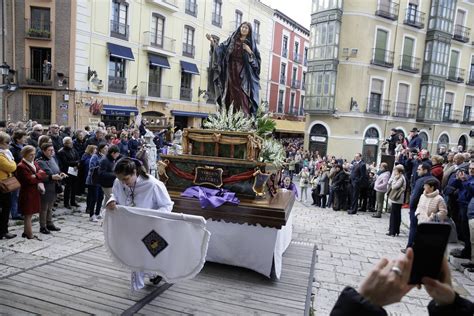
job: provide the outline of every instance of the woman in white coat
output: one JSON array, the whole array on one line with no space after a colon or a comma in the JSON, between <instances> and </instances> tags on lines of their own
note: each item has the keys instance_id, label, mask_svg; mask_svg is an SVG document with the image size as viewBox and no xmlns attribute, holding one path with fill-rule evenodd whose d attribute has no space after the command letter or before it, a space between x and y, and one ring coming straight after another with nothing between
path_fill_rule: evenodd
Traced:
<instances>
[{"instance_id":1,"label":"woman in white coat","mask_svg":"<svg viewBox=\"0 0 474 316\"><path fill-rule=\"evenodd\" d=\"M173 207L173 202L172 202L165 186L163 183L147 173L141 162L137 159L123 158L116 163L114 170L116 177L112 189L112 196L107 202L106 206L107 210L114 210L117 205L121 205L156 210L163 212L171 212ZM144 287L144 281L145 273L141 271L132 271L132 289L136 290ZM154 284L158 284L162 280L160 276L147 275Z\"/></svg>"}]
</instances>

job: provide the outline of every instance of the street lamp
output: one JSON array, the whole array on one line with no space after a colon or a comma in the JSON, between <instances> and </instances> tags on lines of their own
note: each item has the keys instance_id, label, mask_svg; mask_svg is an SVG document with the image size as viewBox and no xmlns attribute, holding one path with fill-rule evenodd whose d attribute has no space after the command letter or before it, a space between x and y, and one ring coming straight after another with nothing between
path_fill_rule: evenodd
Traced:
<instances>
[{"instance_id":1,"label":"street lamp","mask_svg":"<svg viewBox=\"0 0 474 316\"><path fill-rule=\"evenodd\" d=\"M7 76L9 74L10 66L5 62L4 61L2 65L0 65L0 71L2 76Z\"/></svg>"}]
</instances>

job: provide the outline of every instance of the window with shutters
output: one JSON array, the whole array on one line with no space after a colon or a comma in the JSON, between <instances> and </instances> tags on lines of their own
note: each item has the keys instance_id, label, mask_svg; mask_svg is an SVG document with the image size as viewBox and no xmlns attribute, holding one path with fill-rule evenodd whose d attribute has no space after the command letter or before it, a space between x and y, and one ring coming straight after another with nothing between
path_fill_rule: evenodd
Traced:
<instances>
[{"instance_id":1,"label":"window with shutters","mask_svg":"<svg viewBox=\"0 0 474 316\"><path fill-rule=\"evenodd\" d=\"M367 112L376 114L380 113L382 106L382 100L384 81L380 79L372 79L371 86L370 96L368 102Z\"/></svg>"},{"instance_id":2,"label":"window with shutters","mask_svg":"<svg viewBox=\"0 0 474 316\"><path fill-rule=\"evenodd\" d=\"M463 114L463 120L461 120L465 123L472 123L474 120L473 116L474 102L474 96L466 96L465 104Z\"/></svg>"},{"instance_id":3,"label":"window with shutters","mask_svg":"<svg viewBox=\"0 0 474 316\"><path fill-rule=\"evenodd\" d=\"M284 107L284 90L279 90L278 105L277 112L279 113L283 113Z\"/></svg>"},{"instance_id":4,"label":"window with shutters","mask_svg":"<svg viewBox=\"0 0 474 316\"><path fill-rule=\"evenodd\" d=\"M285 57L285 59L288 55L288 38L287 36L283 36L282 45L282 57Z\"/></svg>"},{"instance_id":5,"label":"window with shutters","mask_svg":"<svg viewBox=\"0 0 474 316\"><path fill-rule=\"evenodd\" d=\"M285 63L281 63L280 76L280 81L279 79L280 84L285 84L286 82L286 65Z\"/></svg>"},{"instance_id":6,"label":"window with shutters","mask_svg":"<svg viewBox=\"0 0 474 316\"><path fill-rule=\"evenodd\" d=\"M443 120L444 122L448 122L451 120L452 106L453 108L454 98L454 93L448 92L446 92L445 95L445 99L443 111Z\"/></svg>"}]
</instances>

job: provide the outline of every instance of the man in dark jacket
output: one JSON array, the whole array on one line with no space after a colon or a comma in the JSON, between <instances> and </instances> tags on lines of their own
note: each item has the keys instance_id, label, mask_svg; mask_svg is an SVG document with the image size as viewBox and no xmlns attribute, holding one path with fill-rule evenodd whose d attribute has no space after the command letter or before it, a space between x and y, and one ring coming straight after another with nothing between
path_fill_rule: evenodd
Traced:
<instances>
[{"instance_id":1,"label":"man in dark jacket","mask_svg":"<svg viewBox=\"0 0 474 316\"><path fill-rule=\"evenodd\" d=\"M409 237L407 247L412 247L415 238L416 230L418 223L415 213L421 196L423 194L425 181L432 179L438 182L436 178L431 175L431 167L428 163L423 163L417 167L417 172L418 178L415 183L413 189L411 193L409 207L410 205L410 222ZM406 249L402 249L402 253L406 251Z\"/></svg>"},{"instance_id":2,"label":"man in dark jacket","mask_svg":"<svg viewBox=\"0 0 474 316\"><path fill-rule=\"evenodd\" d=\"M65 178L64 201L64 207L70 209L72 205L75 207L79 207L76 201L77 188L78 182L77 172L80 161L80 157L76 151L73 147L73 140L69 137L65 137L63 140L64 147L60 149L57 155L61 172L63 172L69 176Z\"/></svg>"},{"instance_id":3,"label":"man in dark jacket","mask_svg":"<svg viewBox=\"0 0 474 316\"><path fill-rule=\"evenodd\" d=\"M52 124L49 129L48 135L49 135L53 144L54 149L57 154L59 151L63 146L63 137L60 136L59 132L59 126L56 124Z\"/></svg>"},{"instance_id":4,"label":"man in dark jacket","mask_svg":"<svg viewBox=\"0 0 474 316\"><path fill-rule=\"evenodd\" d=\"M105 142L105 132L102 128L98 128L95 132L94 136L89 137L86 142L86 148L87 146L88 145L93 145L98 146L100 142Z\"/></svg>"},{"instance_id":5,"label":"man in dark jacket","mask_svg":"<svg viewBox=\"0 0 474 316\"><path fill-rule=\"evenodd\" d=\"M132 133L132 138L129 140L128 145L130 156L131 158L135 158L140 146L140 133L138 130L134 130Z\"/></svg>"},{"instance_id":6,"label":"man in dark jacket","mask_svg":"<svg viewBox=\"0 0 474 316\"><path fill-rule=\"evenodd\" d=\"M99 165L99 170L98 172L99 176L98 183L102 188L104 192L104 202L107 203L111 196L112 192L112 187L114 182L116 178L114 171L115 162L120 158L120 151L118 146L114 145L110 146L107 152L107 155L100 160Z\"/></svg>"},{"instance_id":7,"label":"man in dark jacket","mask_svg":"<svg viewBox=\"0 0 474 316\"><path fill-rule=\"evenodd\" d=\"M23 130L15 130L13 133L12 140L10 144L10 150L12 154L17 165L19 164L22 159L21 154L21 150L26 145L27 139L26 132ZM18 208L19 188L11 193L11 205L10 212L12 219L17 220L22 220L24 219Z\"/></svg>"},{"instance_id":8,"label":"man in dark jacket","mask_svg":"<svg viewBox=\"0 0 474 316\"><path fill-rule=\"evenodd\" d=\"M410 140L408 146L409 149L416 148L419 152L422 148L422 140L418 133L419 132L417 128L415 126L410 132Z\"/></svg>"},{"instance_id":9,"label":"man in dark jacket","mask_svg":"<svg viewBox=\"0 0 474 316\"><path fill-rule=\"evenodd\" d=\"M397 129L393 128L391 129L391 133L390 135L386 140L388 144L388 154L391 155L395 155L395 150L397 143L398 138L399 140L399 135Z\"/></svg>"},{"instance_id":10,"label":"man in dark jacket","mask_svg":"<svg viewBox=\"0 0 474 316\"><path fill-rule=\"evenodd\" d=\"M362 158L361 154L357 153L355 156L350 176L350 180L352 188L351 210L348 210L348 214L352 215L357 213L358 209L358 202L361 189L367 188L368 184L368 175L366 165ZM362 204L361 210L365 211L367 206ZM366 204L366 199L364 203Z\"/></svg>"},{"instance_id":11,"label":"man in dark jacket","mask_svg":"<svg viewBox=\"0 0 474 316\"><path fill-rule=\"evenodd\" d=\"M43 135L43 126L40 124L35 124L33 127L32 131L29 136L28 141L28 145L32 145L33 147L38 148L38 140L41 135Z\"/></svg>"}]
</instances>

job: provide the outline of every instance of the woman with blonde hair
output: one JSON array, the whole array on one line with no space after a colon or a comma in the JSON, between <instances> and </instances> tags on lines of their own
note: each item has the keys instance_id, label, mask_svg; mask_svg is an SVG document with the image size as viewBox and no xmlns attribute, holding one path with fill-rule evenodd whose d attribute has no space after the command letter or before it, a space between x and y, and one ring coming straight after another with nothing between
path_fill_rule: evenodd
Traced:
<instances>
[{"instance_id":1,"label":"woman with blonde hair","mask_svg":"<svg viewBox=\"0 0 474 316\"><path fill-rule=\"evenodd\" d=\"M13 177L13 173L17 167L13 155L9 149L11 137L7 133L0 131L0 181ZM11 204L11 192L0 192L0 205L1 209L0 216L0 240L4 238L9 239L16 237L16 234L8 233L8 224L10 212Z\"/></svg>"},{"instance_id":2,"label":"woman with blonde hair","mask_svg":"<svg viewBox=\"0 0 474 316\"><path fill-rule=\"evenodd\" d=\"M23 238L31 239L35 238L38 239L37 236L33 235L32 228L32 215L40 212L41 206L41 199L40 194L45 194L45 188L43 182L47 177L47 174L39 167L38 163L34 161L36 149L30 145L26 145L21 151L22 160L18 165L16 173L17 178L21 185L19 196L19 206L21 211L24 216L24 231L22 235Z\"/></svg>"},{"instance_id":3,"label":"woman with blonde hair","mask_svg":"<svg viewBox=\"0 0 474 316\"><path fill-rule=\"evenodd\" d=\"M389 229L388 236L398 236L400 232L401 218L401 211L402 205L404 201L404 195L406 188L406 180L404 174L404 166L400 164L394 167L392 175L388 182L388 199L391 204L391 208Z\"/></svg>"}]
</instances>

